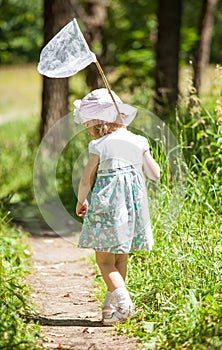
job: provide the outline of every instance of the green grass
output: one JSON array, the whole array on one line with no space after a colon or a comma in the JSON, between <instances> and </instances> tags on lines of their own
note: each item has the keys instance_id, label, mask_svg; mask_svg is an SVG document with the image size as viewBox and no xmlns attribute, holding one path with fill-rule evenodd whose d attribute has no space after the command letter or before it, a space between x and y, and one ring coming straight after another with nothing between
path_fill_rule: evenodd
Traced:
<instances>
[{"instance_id":1,"label":"green grass","mask_svg":"<svg viewBox=\"0 0 222 350\"><path fill-rule=\"evenodd\" d=\"M222 123L220 109L216 108L210 112L199 103L198 112L190 107L189 111L180 110L177 129L172 129L180 141L187 165L186 179L180 189L179 193L175 192L176 185L175 180L171 175L171 171L166 166L166 160L158 146L152 145L153 152L164 173L159 183L154 186L150 183L149 190L151 216L154 229L155 245L150 253L138 252L130 255L128 267L128 288L136 307L137 313L125 323L116 327L118 333L133 336L138 336L143 345L143 349L157 350L162 349L218 350L222 348L222 285L221 278L222 266L221 262L222 242L221 238L222 224ZM96 279L98 286L97 294L99 299L104 297L105 288L99 274Z\"/></svg>"},{"instance_id":2,"label":"green grass","mask_svg":"<svg viewBox=\"0 0 222 350\"><path fill-rule=\"evenodd\" d=\"M9 350L35 350L40 349L36 344L39 337L40 331L37 325L30 321L30 316L34 311L30 305L29 301L30 288L25 282L25 278L31 271L29 248L25 242L26 234L15 227L11 222L11 205L16 202L20 203L22 201L28 203L33 202L32 177L32 170L38 137L38 119L33 117L36 105L35 106L36 77L32 78L35 74L32 70L18 67L15 69L0 70L1 80L0 89L2 98L0 108L0 150L0 161L1 165L0 170L0 280L0 349Z\"/></svg>"},{"instance_id":3,"label":"green grass","mask_svg":"<svg viewBox=\"0 0 222 350\"><path fill-rule=\"evenodd\" d=\"M147 254L143 252L130 256L128 286L137 307L138 315L127 324L119 326L119 332L126 332L132 335L139 335L142 341L147 344L146 349L152 348L150 344L155 343L154 349L220 349L222 345L221 338L222 327L221 320L222 307L221 302L221 252L222 248L221 239L222 220L220 215L206 203L204 194L209 191L203 180L197 181L193 180L187 186L187 196L176 220L166 227L161 227L161 219L155 231L155 246L151 253ZM155 224L155 214L152 220ZM199 198L200 192L204 197Z\"/></svg>"},{"instance_id":4,"label":"green grass","mask_svg":"<svg viewBox=\"0 0 222 350\"><path fill-rule=\"evenodd\" d=\"M35 350L40 349L36 344L40 331L38 326L34 324L29 320L30 316L34 311L30 305L29 300L30 287L25 283L25 279L31 270L29 249L25 241L26 234L15 227L11 222L11 206L15 203L22 201L28 203L33 202L32 179L32 170L37 140L37 124L31 117L29 123L22 119L0 125L0 149L1 147L0 160L1 164L0 171L0 255L0 274L1 278L0 289L0 349L9 350Z\"/></svg>"},{"instance_id":5,"label":"green grass","mask_svg":"<svg viewBox=\"0 0 222 350\"><path fill-rule=\"evenodd\" d=\"M37 122L31 118L26 120L19 120L7 123L0 126L0 149L2 150L0 154L0 161L1 165L0 172L0 199L8 196L12 196L11 202L17 202L23 199L30 200L33 198L32 189L32 172L35 154L38 141L38 135Z\"/></svg>"},{"instance_id":6,"label":"green grass","mask_svg":"<svg viewBox=\"0 0 222 350\"><path fill-rule=\"evenodd\" d=\"M0 68L0 93L1 97L0 108L0 122L6 122L13 119L24 119L32 117L35 119L40 113L41 85L41 77L38 73L35 66L31 65L20 65L16 66L5 66Z\"/></svg>"},{"instance_id":7,"label":"green grass","mask_svg":"<svg viewBox=\"0 0 222 350\"><path fill-rule=\"evenodd\" d=\"M0 265L0 274L1 278L0 289L0 349L9 350L41 350L36 344L37 337L39 339L39 327L28 319L33 311L27 302L29 293L29 288L25 282L25 278L30 271L30 253L24 239L24 234L13 226L9 221L9 217L1 207L0 214L0 254L1 258Z\"/></svg>"}]
</instances>

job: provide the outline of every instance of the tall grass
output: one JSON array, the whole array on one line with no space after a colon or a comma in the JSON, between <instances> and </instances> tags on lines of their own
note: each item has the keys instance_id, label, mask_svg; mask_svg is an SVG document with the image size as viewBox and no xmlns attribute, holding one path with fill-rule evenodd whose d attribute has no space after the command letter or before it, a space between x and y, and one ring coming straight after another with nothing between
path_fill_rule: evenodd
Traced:
<instances>
[{"instance_id":1,"label":"tall grass","mask_svg":"<svg viewBox=\"0 0 222 350\"><path fill-rule=\"evenodd\" d=\"M0 195L0 297L0 349L9 350L34 350L41 349L35 344L39 336L39 327L31 322L30 323L29 317L33 310L28 300L29 298L30 288L25 282L25 278L31 271L29 248L25 242L26 234L15 227L11 221L12 216L10 212L12 204L23 201L28 202L33 201L32 184L32 175L33 157L37 143L36 123L31 118L29 123L20 120L1 125L0 130L0 146L1 150L0 157L0 186L1 190Z\"/></svg>"},{"instance_id":2,"label":"tall grass","mask_svg":"<svg viewBox=\"0 0 222 350\"><path fill-rule=\"evenodd\" d=\"M221 241L222 223L221 211L222 207L221 193L222 179L222 123L220 111L217 105L214 111L210 112L198 102L198 114L193 112L191 108L178 119L179 130L174 131L181 135L181 144L188 167L186 186L180 200L179 212L174 217L168 212L170 219L167 223L161 213L164 212L165 199L173 193L173 182L166 190L165 177L159 182L159 193L158 198L152 190L150 206L155 205L152 209L152 219L154 227L155 243L154 249L149 253L139 252L130 256L128 271L128 287L136 305L137 314L125 324L117 326L118 332L138 336L144 344L143 349L215 349L222 349L222 295L221 272L221 257L222 245ZM154 150L157 160L161 163L164 159Z\"/></svg>"},{"instance_id":3,"label":"tall grass","mask_svg":"<svg viewBox=\"0 0 222 350\"><path fill-rule=\"evenodd\" d=\"M0 289L0 349L9 350L41 350L36 344L36 340L39 336L39 327L31 322L26 322L33 311L27 301L29 293L29 288L25 282L25 278L30 271L30 254L27 246L24 241L24 233L23 233L10 224L8 215L0 207L0 254L1 258L0 267L0 274L1 278Z\"/></svg>"},{"instance_id":4,"label":"tall grass","mask_svg":"<svg viewBox=\"0 0 222 350\"><path fill-rule=\"evenodd\" d=\"M1 163L0 172L0 199L8 196L11 197L11 202L18 202L22 200L30 201L33 199L32 178L32 173L35 154L38 142L38 137L37 122L33 117L27 120L19 120L7 123L0 126L0 165Z\"/></svg>"}]
</instances>

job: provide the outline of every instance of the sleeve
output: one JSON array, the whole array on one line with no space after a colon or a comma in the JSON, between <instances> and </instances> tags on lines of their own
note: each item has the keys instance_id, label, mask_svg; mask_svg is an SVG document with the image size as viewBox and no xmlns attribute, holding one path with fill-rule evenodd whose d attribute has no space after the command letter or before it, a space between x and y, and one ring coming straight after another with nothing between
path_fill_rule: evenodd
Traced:
<instances>
[{"instance_id":1,"label":"sleeve","mask_svg":"<svg viewBox=\"0 0 222 350\"><path fill-rule=\"evenodd\" d=\"M143 153L148 150L150 149L150 147L148 141L145 137L141 136L141 141L142 151Z\"/></svg>"},{"instance_id":2,"label":"sleeve","mask_svg":"<svg viewBox=\"0 0 222 350\"><path fill-rule=\"evenodd\" d=\"M95 142L93 141L95 140L93 140L89 143L88 148L89 153L94 153L92 154L100 155L100 153L97 147L96 146Z\"/></svg>"}]
</instances>

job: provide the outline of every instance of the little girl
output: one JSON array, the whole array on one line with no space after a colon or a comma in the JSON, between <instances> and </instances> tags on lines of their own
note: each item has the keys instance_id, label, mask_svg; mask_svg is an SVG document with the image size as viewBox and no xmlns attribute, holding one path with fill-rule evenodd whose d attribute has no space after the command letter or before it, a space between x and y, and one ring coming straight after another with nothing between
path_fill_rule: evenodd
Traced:
<instances>
[{"instance_id":1,"label":"little girl","mask_svg":"<svg viewBox=\"0 0 222 350\"><path fill-rule=\"evenodd\" d=\"M95 139L89 143L89 159L80 181L78 193L78 202L76 208L77 215L84 218L78 246L82 248L94 248L96 255L96 260L107 287L107 291L102 312L102 319L104 326L125 321L133 312L133 304L125 285L125 281L127 269L127 260L129 252L140 250L151 250L153 243L153 239L150 221L145 183L142 168L148 177L154 180L158 179L160 175L160 168L150 154L148 142L146 138L128 131L127 126L132 122L136 115L137 109L122 102L116 94L112 92L116 105L114 103L107 89L97 89L90 93L81 100L74 101L75 108L75 122L83 124L88 128L88 133ZM93 186L90 205L88 205L87 196Z\"/></svg>"}]
</instances>

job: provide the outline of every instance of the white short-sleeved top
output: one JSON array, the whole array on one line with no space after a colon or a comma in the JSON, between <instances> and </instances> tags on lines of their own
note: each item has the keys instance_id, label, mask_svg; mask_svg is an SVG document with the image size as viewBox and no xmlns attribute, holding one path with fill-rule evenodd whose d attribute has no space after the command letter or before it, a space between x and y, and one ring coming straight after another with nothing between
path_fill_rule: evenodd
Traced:
<instances>
[{"instance_id":1,"label":"white short-sleeved top","mask_svg":"<svg viewBox=\"0 0 222 350\"><path fill-rule=\"evenodd\" d=\"M89 153L97 154L100 157L99 170L112 169L121 168L125 166L132 165L136 167L140 171L142 170L143 158L143 153L149 149L149 145L147 139L141 135L137 135L131 132L124 128L120 128L114 132L92 141L89 144Z\"/></svg>"}]
</instances>

